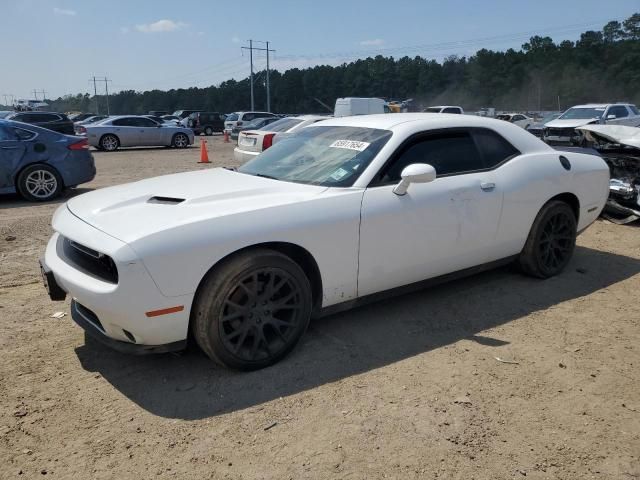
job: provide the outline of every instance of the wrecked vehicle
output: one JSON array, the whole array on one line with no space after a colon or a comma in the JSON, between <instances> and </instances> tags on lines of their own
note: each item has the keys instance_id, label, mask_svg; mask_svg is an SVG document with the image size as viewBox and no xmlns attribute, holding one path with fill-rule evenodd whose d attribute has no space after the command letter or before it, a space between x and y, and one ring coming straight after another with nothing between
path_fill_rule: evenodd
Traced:
<instances>
[{"instance_id":1,"label":"wrecked vehicle","mask_svg":"<svg viewBox=\"0 0 640 480\"><path fill-rule=\"evenodd\" d=\"M640 219L640 128L634 127L614 125L587 125L577 129L585 135L585 139L599 152L610 168L610 195L602 213L603 217L617 224L626 224Z\"/></svg>"},{"instance_id":2,"label":"wrecked vehicle","mask_svg":"<svg viewBox=\"0 0 640 480\"><path fill-rule=\"evenodd\" d=\"M634 127L640 125L640 112L635 105L626 103L617 103L615 104L593 104L579 105L569 108L556 119L545 124L543 131L543 140L550 144L569 144L581 146L585 146L585 139L578 127L595 124L625 125Z\"/></svg>"}]
</instances>

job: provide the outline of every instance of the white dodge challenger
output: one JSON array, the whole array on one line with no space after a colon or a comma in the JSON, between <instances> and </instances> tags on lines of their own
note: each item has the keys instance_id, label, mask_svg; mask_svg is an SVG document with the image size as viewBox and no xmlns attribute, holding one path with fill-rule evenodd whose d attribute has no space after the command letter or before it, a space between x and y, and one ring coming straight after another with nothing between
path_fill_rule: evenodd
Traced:
<instances>
[{"instance_id":1,"label":"white dodge challenger","mask_svg":"<svg viewBox=\"0 0 640 480\"><path fill-rule=\"evenodd\" d=\"M41 263L44 282L53 301L72 296L72 318L84 329L115 349L132 353L163 352L182 349L191 337L212 359L228 367L247 370L269 366L294 349L312 317L380 297L383 292L404 290L515 260L524 272L543 279L560 273L572 257L576 236L599 216L609 193L609 169L600 157L576 151L556 151L518 126L497 120L462 115L386 114L330 119L305 128L235 170L221 168L170 175L95 191L73 198L57 210L52 221L54 232Z\"/></svg>"}]
</instances>

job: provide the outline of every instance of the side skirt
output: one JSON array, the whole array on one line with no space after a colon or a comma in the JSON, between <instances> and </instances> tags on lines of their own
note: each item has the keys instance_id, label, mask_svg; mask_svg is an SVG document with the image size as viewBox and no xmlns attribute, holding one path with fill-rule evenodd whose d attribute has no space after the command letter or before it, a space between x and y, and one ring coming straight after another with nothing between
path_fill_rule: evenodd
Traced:
<instances>
[{"instance_id":1,"label":"side skirt","mask_svg":"<svg viewBox=\"0 0 640 480\"><path fill-rule=\"evenodd\" d=\"M436 277L424 280L403 286L376 293L319 309L313 314L313 318L319 318L331 315L357 307L418 291L454 280L463 278L510 264L518 258L518 254L505 258Z\"/></svg>"}]
</instances>

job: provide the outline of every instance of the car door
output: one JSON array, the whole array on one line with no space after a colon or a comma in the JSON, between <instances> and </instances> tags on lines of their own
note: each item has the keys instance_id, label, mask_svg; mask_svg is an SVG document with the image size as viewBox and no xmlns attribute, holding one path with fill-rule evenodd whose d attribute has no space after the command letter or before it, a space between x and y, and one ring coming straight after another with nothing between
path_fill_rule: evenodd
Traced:
<instances>
[{"instance_id":1,"label":"car door","mask_svg":"<svg viewBox=\"0 0 640 480\"><path fill-rule=\"evenodd\" d=\"M404 144L381 171L364 193L361 214L358 286L358 295L362 296L485 263L491 259L502 207L502 191L494 171L488 166L470 129L455 129L417 135ZM393 193L403 168L414 163L429 163L435 168L438 177L431 183L411 184L406 194L401 197Z\"/></svg>"},{"instance_id":2,"label":"car door","mask_svg":"<svg viewBox=\"0 0 640 480\"><path fill-rule=\"evenodd\" d=\"M135 117L121 117L123 118L114 119L111 123L112 128L105 124L105 131L100 133L103 134L112 132L119 138L121 147L138 146L138 135L137 128L138 130L137 122L135 122Z\"/></svg>"},{"instance_id":3,"label":"car door","mask_svg":"<svg viewBox=\"0 0 640 480\"><path fill-rule=\"evenodd\" d=\"M626 106L622 105L614 105L609 107L604 117L607 124L618 125L633 125L633 123L629 120L633 120Z\"/></svg>"},{"instance_id":4,"label":"car door","mask_svg":"<svg viewBox=\"0 0 640 480\"><path fill-rule=\"evenodd\" d=\"M154 146L163 145L163 130L160 124L148 118L142 117L138 117L134 119L137 129L137 145L142 146Z\"/></svg>"},{"instance_id":5,"label":"car door","mask_svg":"<svg viewBox=\"0 0 640 480\"><path fill-rule=\"evenodd\" d=\"M26 146L18 137L11 128L0 126L0 189L14 186L14 177L22 163L26 150Z\"/></svg>"}]
</instances>

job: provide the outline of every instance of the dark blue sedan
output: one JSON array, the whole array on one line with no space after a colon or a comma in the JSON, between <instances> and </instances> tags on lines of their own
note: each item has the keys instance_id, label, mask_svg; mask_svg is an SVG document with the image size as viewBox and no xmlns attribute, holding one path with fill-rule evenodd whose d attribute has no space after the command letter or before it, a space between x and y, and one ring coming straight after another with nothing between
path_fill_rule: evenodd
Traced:
<instances>
[{"instance_id":1,"label":"dark blue sedan","mask_svg":"<svg viewBox=\"0 0 640 480\"><path fill-rule=\"evenodd\" d=\"M17 192L26 199L32 201L46 201L57 197L63 189L91 181L95 176L96 171L93 157L89 151L86 138L67 135L24 123L0 119L0 194Z\"/></svg>"}]
</instances>

